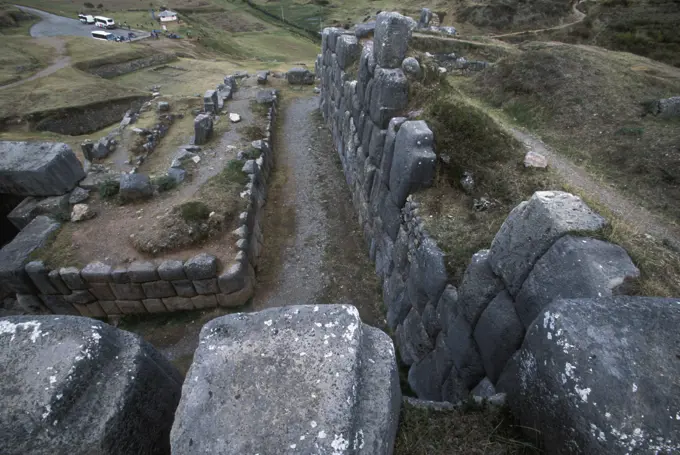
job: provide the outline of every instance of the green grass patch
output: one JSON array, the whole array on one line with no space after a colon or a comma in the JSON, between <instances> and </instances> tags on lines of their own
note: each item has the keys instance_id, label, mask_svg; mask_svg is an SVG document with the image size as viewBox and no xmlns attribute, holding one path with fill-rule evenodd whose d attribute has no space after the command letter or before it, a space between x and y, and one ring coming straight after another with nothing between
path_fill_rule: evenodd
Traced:
<instances>
[{"instance_id":1,"label":"green grass patch","mask_svg":"<svg viewBox=\"0 0 680 455\"><path fill-rule=\"evenodd\" d=\"M184 221L189 222L197 222L206 220L209 218L211 211L209 207L204 203L200 201L188 201L178 206L178 210L181 216Z\"/></svg>"},{"instance_id":2,"label":"green grass patch","mask_svg":"<svg viewBox=\"0 0 680 455\"><path fill-rule=\"evenodd\" d=\"M30 76L37 71L47 66L50 62L54 53L54 48L44 40L23 36L2 36L3 49L0 53L0 85L4 85Z\"/></svg>"},{"instance_id":3,"label":"green grass patch","mask_svg":"<svg viewBox=\"0 0 680 455\"><path fill-rule=\"evenodd\" d=\"M249 141L253 141L258 140L265 138L266 134L265 130L262 126L258 125L247 125L249 126L241 127L239 131L244 138Z\"/></svg>"},{"instance_id":4,"label":"green grass patch","mask_svg":"<svg viewBox=\"0 0 680 455\"><path fill-rule=\"evenodd\" d=\"M57 231L53 232L43 247L35 250L29 256L30 260L42 260L49 268L53 268L72 266L80 268L84 267L86 264L78 259L73 248L72 235L76 231L77 227L76 223L64 223Z\"/></svg>"},{"instance_id":5,"label":"green grass patch","mask_svg":"<svg viewBox=\"0 0 680 455\"><path fill-rule=\"evenodd\" d=\"M157 186L159 192L166 192L171 190L177 187L178 183L175 179L167 175L162 175L164 176L157 177L153 180L153 184Z\"/></svg>"},{"instance_id":6,"label":"green grass patch","mask_svg":"<svg viewBox=\"0 0 680 455\"><path fill-rule=\"evenodd\" d=\"M99 195L103 199L111 199L117 196L119 192L120 188L120 183L115 180L107 180L99 185L98 190Z\"/></svg>"}]
</instances>

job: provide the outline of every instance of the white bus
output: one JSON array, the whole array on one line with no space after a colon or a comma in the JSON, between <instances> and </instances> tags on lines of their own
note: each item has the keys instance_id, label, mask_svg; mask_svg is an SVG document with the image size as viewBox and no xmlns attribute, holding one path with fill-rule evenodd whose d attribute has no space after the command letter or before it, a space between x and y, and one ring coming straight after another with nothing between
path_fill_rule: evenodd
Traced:
<instances>
[{"instance_id":1,"label":"white bus","mask_svg":"<svg viewBox=\"0 0 680 455\"><path fill-rule=\"evenodd\" d=\"M99 16L95 16L94 18L96 26L100 28L106 28L111 29L115 28L115 23L113 19L107 17Z\"/></svg>"},{"instance_id":2,"label":"white bus","mask_svg":"<svg viewBox=\"0 0 680 455\"><path fill-rule=\"evenodd\" d=\"M101 40L113 40L115 39L115 35L111 33L104 31L92 31L91 34L93 38Z\"/></svg>"},{"instance_id":3,"label":"white bus","mask_svg":"<svg viewBox=\"0 0 680 455\"><path fill-rule=\"evenodd\" d=\"M79 15L79 19L81 23L86 24L94 24L95 22L94 17L90 15L80 14Z\"/></svg>"}]
</instances>

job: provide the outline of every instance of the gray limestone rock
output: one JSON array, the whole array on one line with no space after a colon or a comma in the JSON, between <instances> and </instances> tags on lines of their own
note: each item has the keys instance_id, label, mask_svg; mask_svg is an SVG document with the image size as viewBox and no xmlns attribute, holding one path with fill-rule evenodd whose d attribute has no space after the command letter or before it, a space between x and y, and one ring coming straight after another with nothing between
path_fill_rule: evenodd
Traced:
<instances>
[{"instance_id":1,"label":"gray limestone rock","mask_svg":"<svg viewBox=\"0 0 680 455\"><path fill-rule=\"evenodd\" d=\"M400 14L395 12L383 12L377 15L375 32L374 37L374 48L377 64L383 68L398 68L401 64L406 54L408 47L408 43L411 36L411 28L408 19Z\"/></svg>"},{"instance_id":2,"label":"gray limestone rock","mask_svg":"<svg viewBox=\"0 0 680 455\"><path fill-rule=\"evenodd\" d=\"M140 283L158 280L158 275L156 270L156 266L151 262L145 261L133 261L128 267L128 274L132 283Z\"/></svg>"},{"instance_id":3,"label":"gray limestone rock","mask_svg":"<svg viewBox=\"0 0 680 455\"><path fill-rule=\"evenodd\" d=\"M260 104L271 105L276 101L276 95L274 90L260 90L256 95L256 102Z\"/></svg>"},{"instance_id":4,"label":"gray limestone rock","mask_svg":"<svg viewBox=\"0 0 680 455\"><path fill-rule=\"evenodd\" d=\"M55 287L49 277L49 270L45 265L43 261L32 261L25 265L25 270L31 280L41 294L51 295L54 294L59 294L59 291Z\"/></svg>"},{"instance_id":5,"label":"gray limestone rock","mask_svg":"<svg viewBox=\"0 0 680 455\"><path fill-rule=\"evenodd\" d=\"M0 319L0 342L2 349L3 380L0 384L2 403L0 410L0 432L3 436L3 454L9 455L66 453L75 455L96 454L154 454L169 453L169 435L174 412L180 398L182 376L155 348L137 336L92 319L72 316L16 316Z\"/></svg>"},{"instance_id":6,"label":"gray limestone rock","mask_svg":"<svg viewBox=\"0 0 680 455\"><path fill-rule=\"evenodd\" d=\"M206 113L217 114L219 102L218 99L218 93L214 90L207 90L204 95L204 109Z\"/></svg>"},{"instance_id":7,"label":"gray limestone rock","mask_svg":"<svg viewBox=\"0 0 680 455\"><path fill-rule=\"evenodd\" d=\"M570 232L584 233L597 231L603 228L607 222L600 215L594 212L578 197L568 193L556 191L540 191L535 193L529 201L519 204L510 214L494 238L490 249L489 262L495 274L502 278L512 296L516 296L535 263L552 245L557 239Z\"/></svg>"},{"instance_id":8,"label":"gray limestone rock","mask_svg":"<svg viewBox=\"0 0 680 455\"><path fill-rule=\"evenodd\" d=\"M486 309L482 314L474 330L474 338L477 344L485 369L487 376L493 383L497 381L506 363L520 346L524 335L524 328L515 310L513 300L506 290L491 301Z\"/></svg>"},{"instance_id":9,"label":"gray limestone rock","mask_svg":"<svg viewBox=\"0 0 680 455\"><path fill-rule=\"evenodd\" d=\"M148 175L135 173L136 174L122 174L120 180L119 196L126 201L130 201L148 198L153 196L153 187L149 178Z\"/></svg>"},{"instance_id":10,"label":"gray limestone rock","mask_svg":"<svg viewBox=\"0 0 680 455\"><path fill-rule=\"evenodd\" d=\"M443 328L443 333L445 333L445 341L451 353L457 375L465 386L469 389L475 386L485 375L484 366L476 343L472 335L472 329L462 314L451 314L448 321Z\"/></svg>"},{"instance_id":11,"label":"gray limestone rock","mask_svg":"<svg viewBox=\"0 0 680 455\"><path fill-rule=\"evenodd\" d=\"M52 219L45 216L38 216L32 221L9 243L0 250L0 289L7 292L32 293L34 287L25 270L25 266L30 260L31 253L45 245L49 239L51 234L60 228L60 224Z\"/></svg>"},{"instance_id":12,"label":"gray limestone rock","mask_svg":"<svg viewBox=\"0 0 680 455\"><path fill-rule=\"evenodd\" d=\"M472 395L476 397L488 398L492 397L496 395L496 391L494 386L488 377L485 377L471 392Z\"/></svg>"},{"instance_id":13,"label":"gray limestone rock","mask_svg":"<svg viewBox=\"0 0 680 455\"><path fill-rule=\"evenodd\" d=\"M7 217L17 229L21 230L25 227L36 217L40 215L46 215L56 219L67 219L70 213L69 198L68 194L65 195L42 198L27 197L8 214Z\"/></svg>"},{"instance_id":14,"label":"gray limestone rock","mask_svg":"<svg viewBox=\"0 0 680 455\"><path fill-rule=\"evenodd\" d=\"M73 205L84 202L89 196L90 191L80 187L76 187L70 194L68 200L69 204Z\"/></svg>"},{"instance_id":15,"label":"gray limestone rock","mask_svg":"<svg viewBox=\"0 0 680 455\"><path fill-rule=\"evenodd\" d=\"M241 313L214 319L202 328L198 348L187 376L193 380L186 382L171 434L172 454L219 453L223 454L326 453L391 454L397 427L401 396L393 347L388 335L361 323L357 309L347 305L320 305L316 306L291 306L266 310L258 313ZM238 418L234 418L234 409L238 409Z\"/></svg>"},{"instance_id":16,"label":"gray limestone rock","mask_svg":"<svg viewBox=\"0 0 680 455\"><path fill-rule=\"evenodd\" d=\"M469 395L469 389L466 385L464 380L460 377L456 367L452 366L448 376L444 382L441 393L443 401L449 402L455 404L459 403L466 399Z\"/></svg>"},{"instance_id":17,"label":"gray limestone rock","mask_svg":"<svg viewBox=\"0 0 680 455\"><path fill-rule=\"evenodd\" d=\"M389 69L378 67L372 80L369 109L371 121L381 129L386 129L391 118L403 112L408 104L408 81L401 68Z\"/></svg>"},{"instance_id":18,"label":"gray limestone rock","mask_svg":"<svg viewBox=\"0 0 680 455\"><path fill-rule=\"evenodd\" d=\"M609 455L629 453L680 453L680 363L678 351L680 344L680 305L676 299L616 296L597 299L572 299L555 301L545 308L529 329L520 351L510 361L496 387L498 391L507 393L509 407L522 426L531 429L533 435L540 434L545 452L558 455L576 453Z\"/></svg>"},{"instance_id":19,"label":"gray limestone rock","mask_svg":"<svg viewBox=\"0 0 680 455\"><path fill-rule=\"evenodd\" d=\"M361 24L357 24L355 28L355 36L359 39L369 38L374 34L376 26L376 21L371 21Z\"/></svg>"},{"instance_id":20,"label":"gray limestone rock","mask_svg":"<svg viewBox=\"0 0 680 455\"><path fill-rule=\"evenodd\" d=\"M169 102L167 102L161 101L160 103L159 101L157 107L159 112L167 112L170 110L170 106Z\"/></svg>"},{"instance_id":21,"label":"gray limestone rock","mask_svg":"<svg viewBox=\"0 0 680 455\"><path fill-rule=\"evenodd\" d=\"M0 141L0 193L12 194L26 196L52 196L64 194L71 190L86 176L82 166L69 146L63 143L39 142L22 142Z\"/></svg>"},{"instance_id":22,"label":"gray limestone rock","mask_svg":"<svg viewBox=\"0 0 680 455\"><path fill-rule=\"evenodd\" d=\"M101 262L96 261L88 264L81 270L81 276L86 282L91 283L105 283L111 281L111 266L108 265Z\"/></svg>"},{"instance_id":23,"label":"gray limestone rock","mask_svg":"<svg viewBox=\"0 0 680 455\"><path fill-rule=\"evenodd\" d=\"M338 63L341 69L345 70L358 61L361 51L357 38L351 35L343 35L338 38L336 46L336 54Z\"/></svg>"},{"instance_id":24,"label":"gray limestone rock","mask_svg":"<svg viewBox=\"0 0 680 455\"><path fill-rule=\"evenodd\" d=\"M211 116L207 114L199 114L194 121L194 145L202 145L207 143L212 136L213 132L213 121Z\"/></svg>"},{"instance_id":25,"label":"gray limestone rock","mask_svg":"<svg viewBox=\"0 0 680 455\"><path fill-rule=\"evenodd\" d=\"M515 300L516 311L526 329L549 303L558 298L595 298L627 293L633 281L638 278L640 273L624 249L617 245L590 238L578 237L567 235L555 242L548 252L540 258L525 281Z\"/></svg>"},{"instance_id":26,"label":"gray limestone rock","mask_svg":"<svg viewBox=\"0 0 680 455\"><path fill-rule=\"evenodd\" d=\"M405 121L400 127L396 137L395 149L391 168L389 186L392 199L397 206L402 207L409 195L417 190L431 186L434 178L436 165L436 156L432 149L433 143L433 134L424 121Z\"/></svg>"},{"instance_id":27,"label":"gray limestone rock","mask_svg":"<svg viewBox=\"0 0 680 455\"><path fill-rule=\"evenodd\" d=\"M422 320L418 312L415 308L411 308L407 316L402 324L398 326L395 332L395 340L402 362L408 365L418 362L426 356L434 348L432 340L429 337L423 325Z\"/></svg>"},{"instance_id":28,"label":"gray limestone rock","mask_svg":"<svg viewBox=\"0 0 680 455\"><path fill-rule=\"evenodd\" d=\"M422 8L417 28L419 29L428 28L432 19L433 13L432 15L432 11L428 8Z\"/></svg>"},{"instance_id":29,"label":"gray limestone rock","mask_svg":"<svg viewBox=\"0 0 680 455\"><path fill-rule=\"evenodd\" d=\"M413 57L406 57L403 61L401 66L402 70L407 77L418 80L422 77L422 71L418 60Z\"/></svg>"},{"instance_id":30,"label":"gray limestone rock","mask_svg":"<svg viewBox=\"0 0 680 455\"><path fill-rule=\"evenodd\" d=\"M167 170L167 171L166 175L170 178L176 183L178 184L182 182L183 182L186 177L186 171L183 169L172 167Z\"/></svg>"},{"instance_id":31,"label":"gray limestone rock","mask_svg":"<svg viewBox=\"0 0 680 455\"><path fill-rule=\"evenodd\" d=\"M161 298L172 297L177 295L173 286L169 281L160 280L158 281L153 281L142 283L141 285L146 298L158 299Z\"/></svg>"},{"instance_id":32,"label":"gray limestone rock","mask_svg":"<svg viewBox=\"0 0 680 455\"><path fill-rule=\"evenodd\" d=\"M414 390L419 398L434 401L442 401L442 387L450 372L453 365L450 351L444 341L444 336L439 336L436 340L435 349L418 362L413 364L409 370L408 377L409 386Z\"/></svg>"},{"instance_id":33,"label":"gray limestone rock","mask_svg":"<svg viewBox=\"0 0 680 455\"><path fill-rule=\"evenodd\" d=\"M312 85L314 82L314 75L308 70L304 68L297 67L290 69L287 73L287 80L290 85Z\"/></svg>"},{"instance_id":34,"label":"gray limestone rock","mask_svg":"<svg viewBox=\"0 0 680 455\"><path fill-rule=\"evenodd\" d=\"M186 279L183 262L178 260L165 260L158 266L157 271L158 274L161 279L169 281Z\"/></svg>"},{"instance_id":35,"label":"gray limestone rock","mask_svg":"<svg viewBox=\"0 0 680 455\"><path fill-rule=\"evenodd\" d=\"M184 266L187 277L191 280L200 280L214 278L217 276L217 259L213 256L206 253L200 253L185 262Z\"/></svg>"},{"instance_id":36,"label":"gray limestone rock","mask_svg":"<svg viewBox=\"0 0 680 455\"><path fill-rule=\"evenodd\" d=\"M459 288L459 305L468 323L473 327L476 325L479 318L490 301L504 289L503 281L494 274L489 264L489 250L481 250L472 256L471 260L465 272Z\"/></svg>"}]
</instances>

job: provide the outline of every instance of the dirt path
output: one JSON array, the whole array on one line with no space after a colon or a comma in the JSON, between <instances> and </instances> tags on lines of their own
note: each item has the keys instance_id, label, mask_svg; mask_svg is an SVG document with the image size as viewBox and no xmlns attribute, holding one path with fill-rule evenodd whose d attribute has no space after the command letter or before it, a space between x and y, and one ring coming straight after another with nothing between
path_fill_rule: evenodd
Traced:
<instances>
[{"instance_id":1,"label":"dirt path","mask_svg":"<svg viewBox=\"0 0 680 455\"><path fill-rule=\"evenodd\" d=\"M509 132L518 140L524 144L528 149L546 156L550 165L566 182L582 191L601 205L606 207L617 217L623 220L628 224L657 239L667 241L680 251L680 234L677 227L668 226L666 221L625 197L615 188L595 180L588 172L557 153L539 139L527 133L516 128L508 128Z\"/></svg>"},{"instance_id":2,"label":"dirt path","mask_svg":"<svg viewBox=\"0 0 680 455\"><path fill-rule=\"evenodd\" d=\"M499 38L512 36L516 36L524 34L532 34L550 31L563 29L577 24L581 22L586 18L586 14L578 10L578 5L586 0L580 0L572 5L572 13L576 16L576 20L571 22L552 27L540 29L522 31L495 35L490 35L489 38Z\"/></svg>"},{"instance_id":3,"label":"dirt path","mask_svg":"<svg viewBox=\"0 0 680 455\"><path fill-rule=\"evenodd\" d=\"M350 302L358 307L363 321L381 328L384 324L379 282L375 275L351 201L351 197L337 156L332 146L329 134L318 116L317 101L315 97L292 100L284 105L283 121L279 124L275 146L276 168L269 190L269 199L264 213L263 228L265 239L264 251L258 273L258 284L252 310L292 304Z\"/></svg>"},{"instance_id":4,"label":"dirt path","mask_svg":"<svg viewBox=\"0 0 680 455\"><path fill-rule=\"evenodd\" d=\"M6 85L0 86L0 90L14 87L30 81L50 75L61 69L70 66L71 62L71 58L67 53L65 42L60 38L40 38L40 40L54 47L56 57L54 61L47 67L41 70L35 74L29 77Z\"/></svg>"}]
</instances>

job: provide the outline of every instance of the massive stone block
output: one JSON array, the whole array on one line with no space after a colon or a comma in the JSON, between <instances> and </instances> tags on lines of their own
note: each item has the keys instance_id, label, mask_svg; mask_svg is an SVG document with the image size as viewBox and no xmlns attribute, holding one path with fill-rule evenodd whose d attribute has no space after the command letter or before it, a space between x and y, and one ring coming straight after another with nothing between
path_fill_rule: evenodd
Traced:
<instances>
[{"instance_id":1,"label":"massive stone block","mask_svg":"<svg viewBox=\"0 0 680 455\"><path fill-rule=\"evenodd\" d=\"M336 46L336 54L338 63L341 69L345 70L352 65L359 59L361 51L357 38L355 36L347 35L343 35L338 38Z\"/></svg>"},{"instance_id":2,"label":"massive stone block","mask_svg":"<svg viewBox=\"0 0 680 455\"><path fill-rule=\"evenodd\" d=\"M427 400L438 401L442 401L442 387L448 376L453 365L451 354L445 342L443 334L436 339L435 349L428 354L421 360L410 367L408 375L408 381L410 386L416 393L419 398Z\"/></svg>"},{"instance_id":3,"label":"massive stone block","mask_svg":"<svg viewBox=\"0 0 680 455\"><path fill-rule=\"evenodd\" d=\"M406 54L408 47L408 43L411 36L411 29L408 19L400 14L395 12L384 12L377 15L374 37L374 47L377 64L381 67L386 68L398 68L401 64Z\"/></svg>"},{"instance_id":4,"label":"massive stone block","mask_svg":"<svg viewBox=\"0 0 680 455\"><path fill-rule=\"evenodd\" d=\"M22 142L0 141L0 193L4 193L28 196L52 196L61 195L71 190L86 176L82 166L69 146L63 143L39 142Z\"/></svg>"},{"instance_id":5,"label":"massive stone block","mask_svg":"<svg viewBox=\"0 0 680 455\"><path fill-rule=\"evenodd\" d=\"M459 289L460 307L468 323L473 327L476 325L479 318L489 303L504 287L502 280L493 273L488 261L489 250L481 250L472 256L471 260L465 272Z\"/></svg>"},{"instance_id":6,"label":"massive stone block","mask_svg":"<svg viewBox=\"0 0 680 455\"><path fill-rule=\"evenodd\" d=\"M609 455L629 453L680 453L680 361L678 357L680 314L678 299L617 296L598 299L573 299L556 301L545 308L529 329L521 349L508 364L497 385L497 391L506 392L509 406L524 428L531 428L532 435L541 434L545 452L558 455L579 453Z\"/></svg>"},{"instance_id":7,"label":"massive stone block","mask_svg":"<svg viewBox=\"0 0 680 455\"><path fill-rule=\"evenodd\" d=\"M434 348L432 341L426 331L418 311L412 307L407 316L402 324L398 326L395 332L395 339L400 355L401 359L407 366L420 361Z\"/></svg>"},{"instance_id":8,"label":"massive stone block","mask_svg":"<svg viewBox=\"0 0 680 455\"><path fill-rule=\"evenodd\" d=\"M196 145L202 145L207 143L212 136L213 132L213 121L210 115L204 114L200 114L195 118L194 123L194 128L195 132L194 143Z\"/></svg>"},{"instance_id":9,"label":"massive stone block","mask_svg":"<svg viewBox=\"0 0 680 455\"><path fill-rule=\"evenodd\" d=\"M590 238L575 237L567 235L558 240L536 264L523 285L515 301L515 307L524 327L528 327L539 314L543 308L557 298L584 298L605 297L617 294L624 294L633 280L639 277L639 272L624 249L617 245Z\"/></svg>"},{"instance_id":10,"label":"massive stone block","mask_svg":"<svg viewBox=\"0 0 680 455\"><path fill-rule=\"evenodd\" d=\"M432 149L433 141L433 134L424 121L406 121L401 126L396 136L396 140L390 175L389 187L392 199L398 207L403 207L408 195L420 189L431 186L434 178L436 166L436 156Z\"/></svg>"},{"instance_id":11,"label":"massive stone block","mask_svg":"<svg viewBox=\"0 0 680 455\"><path fill-rule=\"evenodd\" d=\"M506 363L523 342L524 329L520 320L516 313L513 302L507 291L503 291L497 297L492 300L481 316L474 330L474 338L477 344L487 375L494 384L498 379Z\"/></svg>"},{"instance_id":12,"label":"massive stone block","mask_svg":"<svg viewBox=\"0 0 680 455\"><path fill-rule=\"evenodd\" d=\"M386 129L391 118L403 112L406 108L408 104L408 81L401 68L393 69L387 69L379 67L375 71L370 94L370 103L366 106L369 110L371 120L381 129Z\"/></svg>"},{"instance_id":13,"label":"massive stone block","mask_svg":"<svg viewBox=\"0 0 680 455\"><path fill-rule=\"evenodd\" d=\"M495 274L502 278L512 296L516 296L534 264L552 245L560 237L570 232L594 232L605 226L606 222L601 216L594 212L578 197L568 193L556 191L541 191L534 193L531 199L520 204L510 214L496 235L492 243L489 256L489 262Z\"/></svg>"},{"instance_id":14,"label":"massive stone block","mask_svg":"<svg viewBox=\"0 0 680 455\"><path fill-rule=\"evenodd\" d=\"M27 197L6 216L17 229L21 230L31 222L36 216L43 215L51 216L56 219L60 219L64 217L70 217L69 195L65 194L66 195L49 197L44 199L39 199L32 197Z\"/></svg>"},{"instance_id":15,"label":"massive stone block","mask_svg":"<svg viewBox=\"0 0 680 455\"><path fill-rule=\"evenodd\" d=\"M25 265L29 262L31 253L45 245L52 233L59 229L61 224L45 216L38 216L9 243L0 250L0 288L9 292L32 293L34 289L33 285L25 269Z\"/></svg>"},{"instance_id":16,"label":"massive stone block","mask_svg":"<svg viewBox=\"0 0 680 455\"><path fill-rule=\"evenodd\" d=\"M287 73L287 80L290 85L310 85L314 83L314 75L308 70L304 68L291 68Z\"/></svg>"},{"instance_id":17,"label":"massive stone block","mask_svg":"<svg viewBox=\"0 0 680 455\"><path fill-rule=\"evenodd\" d=\"M182 378L178 371L154 348L137 336L92 319L72 316L17 316L0 319L0 337L3 377L0 387L0 432L3 436L2 451L6 455L41 454L161 454L169 452L169 434L174 412L180 397Z\"/></svg>"},{"instance_id":18,"label":"massive stone block","mask_svg":"<svg viewBox=\"0 0 680 455\"><path fill-rule=\"evenodd\" d=\"M401 398L394 349L388 336L376 329L363 325L356 308L346 305L319 305L276 308L256 313L230 315L212 320L201 331L199 346L185 383L171 436L172 454L219 453L224 454L325 453L392 454Z\"/></svg>"},{"instance_id":19,"label":"massive stone block","mask_svg":"<svg viewBox=\"0 0 680 455\"><path fill-rule=\"evenodd\" d=\"M204 95L204 108L205 112L210 113L216 114L218 110L218 93L214 90L207 90Z\"/></svg>"}]
</instances>

